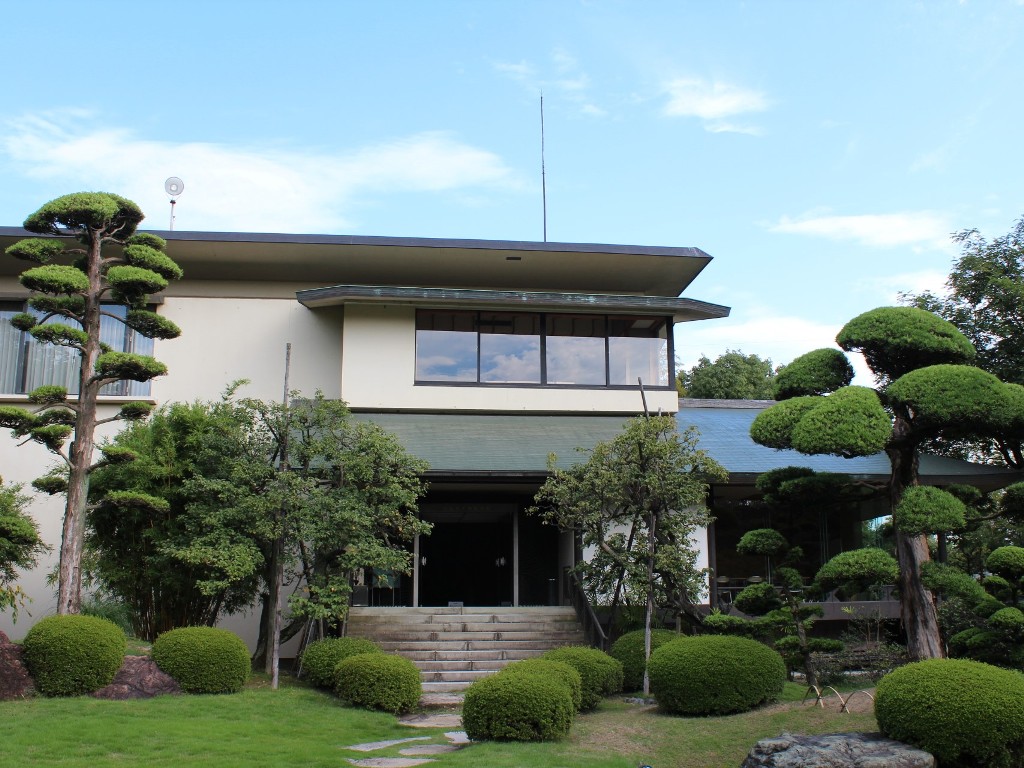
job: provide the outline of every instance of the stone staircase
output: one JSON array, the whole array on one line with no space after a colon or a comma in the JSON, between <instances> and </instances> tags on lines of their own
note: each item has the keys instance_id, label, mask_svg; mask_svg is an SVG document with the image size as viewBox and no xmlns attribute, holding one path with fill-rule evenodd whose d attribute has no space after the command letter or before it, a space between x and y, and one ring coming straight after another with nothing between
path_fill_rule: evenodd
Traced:
<instances>
[{"instance_id":1,"label":"stone staircase","mask_svg":"<svg viewBox=\"0 0 1024 768\"><path fill-rule=\"evenodd\" d=\"M476 680L496 672L511 662L537 656L549 649L564 645L585 643L583 632L572 607L532 607L528 608L490 607L411 608L405 607L352 607L349 612L347 635L372 639L388 652L397 653L413 661L421 672L424 693L461 692Z\"/></svg>"}]
</instances>

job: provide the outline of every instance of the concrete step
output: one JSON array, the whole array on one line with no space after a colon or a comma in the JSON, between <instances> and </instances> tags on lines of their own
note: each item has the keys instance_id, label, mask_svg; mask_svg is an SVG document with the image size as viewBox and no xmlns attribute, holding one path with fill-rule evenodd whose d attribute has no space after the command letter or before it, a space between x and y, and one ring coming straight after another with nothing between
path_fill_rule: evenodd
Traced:
<instances>
[{"instance_id":1,"label":"concrete step","mask_svg":"<svg viewBox=\"0 0 1024 768\"><path fill-rule=\"evenodd\" d=\"M426 651L433 650L455 652L460 651L506 650L510 651L525 650L547 650L567 644L563 642L546 642L538 640L531 641L476 639L478 640L446 641L375 641L384 651L395 652L408 650L413 651Z\"/></svg>"},{"instance_id":2,"label":"concrete step","mask_svg":"<svg viewBox=\"0 0 1024 768\"><path fill-rule=\"evenodd\" d=\"M477 651L410 650L402 649L385 649L395 652L415 662L425 661L447 662L451 661L474 665L525 659L541 654L548 649L497 649Z\"/></svg>"},{"instance_id":3,"label":"concrete step","mask_svg":"<svg viewBox=\"0 0 1024 768\"><path fill-rule=\"evenodd\" d=\"M474 632L525 632L536 633L559 632L577 632L579 627L577 620L522 621L453 622L449 621L417 623L407 622L387 622L382 619L373 621L349 620L349 628L376 634L399 632L405 633Z\"/></svg>"},{"instance_id":4,"label":"concrete step","mask_svg":"<svg viewBox=\"0 0 1024 768\"><path fill-rule=\"evenodd\" d=\"M492 631L466 632L461 631L439 632L416 632L397 630L389 630L376 633L371 637L378 643L431 642L447 643L489 641L505 641L521 643L536 642L546 646L553 644L571 644L578 633L565 631L539 632Z\"/></svg>"},{"instance_id":5,"label":"concrete step","mask_svg":"<svg viewBox=\"0 0 1024 768\"><path fill-rule=\"evenodd\" d=\"M442 672L476 671L498 671L516 660L504 659L468 660L463 658L454 660L413 660L414 665L423 672L426 680L426 673Z\"/></svg>"}]
</instances>

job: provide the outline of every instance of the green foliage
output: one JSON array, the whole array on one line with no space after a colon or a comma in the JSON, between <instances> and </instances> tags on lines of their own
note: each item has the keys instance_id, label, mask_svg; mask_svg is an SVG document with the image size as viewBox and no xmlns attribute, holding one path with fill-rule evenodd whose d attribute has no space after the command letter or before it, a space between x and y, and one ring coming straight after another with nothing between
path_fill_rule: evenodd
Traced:
<instances>
[{"instance_id":1,"label":"green foliage","mask_svg":"<svg viewBox=\"0 0 1024 768\"><path fill-rule=\"evenodd\" d=\"M369 639L353 637L341 637L337 638L325 638L310 643L306 648L301 659L301 672L311 684L319 688L330 689L334 687L334 670L338 663L349 656L364 653L382 652L379 646Z\"/></svg>"},{"instance_id":2,"label":"green foliage","mask_svg":"<svg viewBox=\"0 0 1024 768\"><path fill-rule=\"evenodd\" d=\"M64 251L64 245L60 240L31 238L19 241L4 250L7 255L24 260L45 264L49 262Z\"/></svg>"},{"instance_id":3,"label":"green foliage","mask_svg":"<svg viewBox=\"0 0 1024 768\"><path fill-rule=\"evenodd\" d=\"M785 400L801 396L823 395L849 385L853 379L854 371L849 361L843 353L829 347L806 353L798 357L781 370L776 380L774 397L778 400Z\"/></svg>"},{"instance_id":4,"label":"green foliage","mask_svg":"<svg viewBox=\"0 0 1024 768\"><path fill-rule=\"evenodd\" d=\"M161 670L176 680L184 692L199 694L234 693L242 689L251 674L249 652L244 642L236 635L227 630L211 627L181 627L161 634L153 643L152 658Z\"/></svg>"},{"instance_id":5,"label":"green foliage","mask_svg":"<svg viewBox=\"0 0 1024 768\"><path fill-rule=\"evenodd\" d=\"M758 627L756 623L740 616L723 613L716 609L705 617L702 626L704 631L711 634L731 635L753 637L757 634Z\"/></svg>"},{"instance_id":6,"label":"green foliage","mask_svg":"<svg viewBox=\"0 0 1024 768\"><path fill-rule=\"evenodd\" d=\"M29 269L21 274L19 279L23 286L31 290L45 293L70 295L87 293L90 289L88 276L80 270L72 266L48 264L38 267Z\"/></svg>"},{"instance_id":7,"label":"green foliage","mask_svg":"<svg viewBox=\"0 0 1024 768\"><path fill-rule=\"evenodd\" d=\"M944 597L955 597L974 604L985 598L985 591L975 578L957 569L945 564L930 561L922 566L921 574L926 587L930 590Z\"/></svg>"},{"instance_id":8,"label":"green foliage","mask_svg":"<svg viewBox=\"0 0 1024 768\"><path fill-rule=\"evenodd\" d=\"M119 415L121 419L128 421L134 421L146 418L152 413L155 407L153 404L140 401L135 401L122 404L119 409Z\"/></svg>"},{"instance_id":9,"label":"green foliage","mask_svg":"<svg viewBox=\"0 0 1024 768\"><path fill-rule=\"evenodd\" d=\"M133 309L128 311L125 320L127 325L148 338L171 339L179 337L181 332L179 327L174 323L166 318L153 312L146 310Z\"/></svg>"},{"instance_id":10,"label":"green foliage","mask_svg":"<svg viewBox=\"0 0 1024 768\"><path fill-rule=\"evenodd\" d=\"M1019 768L1024 765L1024 675L973 661L953 659L932 659L906 665L887 675L877 684L875 712L881 732L888 737L914 745L935 755L944 768Z\"/></svg>"},{"instance_id":11,"label":"green foliage","mask_svg":"<svg viewBox=\"0 0 1024 768\"><path fill-rule=\"evenodd\" d=\"M67 400L67 388L57 385L43 385L32 390L28 396L29 401L35 404L40 404L49 405L63 403Z\"/></svg>"},{"instance_id":12,"label":"green foliage","mask_svg":"<svg viewBox=\"0 0 1024 768\"><path fill-rule=\"evenodd\" d=\"M73 696L91 692L110 684L122 663L126 648L126 639L122 630L112 622L97 617L78 615L48 616L35 624L26 634L23 644L25 662L38 690L48 696Z\"/></svg>"},{"instance_id":13,"label":"green foliage","mask_svg":"<svg viewBox=\"0 0 1024 768\"><path fill-rule=\"evenodd\" d=\"M756 355L743 355L741 351L728 350L713 362L704 355L692 369L679 372L678 381L681 396L706 399L742 399L767 400L773 397L773 381L776 375L771 360L763 360Z\"/></svg>"},{"instance_id":14,"label":"green foliage","mask_svg":"<svg viewBox=\"0 0 1024 768\"><path fill-rule=\"evenodd\" d=\"M64 195L45 204L25 220L24 228L37 234L66 234L65 230L100 230L116 232L123 238L130 236L144 217L140 209L132 202L116 194L83 192Z\"/></svg>"},{"instance_id":15,"label":"green foliage","mask_svg":"<svg viewBox=\"0 0 1024 768\"><path fill-rule=\"evenodd\" d=\"M152 233L137 232L124 240L126 246L144 246L159 251L165 251L167 243L166 240Z\"/></svg>"},{"instance_id":16,"label":"green foliage","mask_svg":"<svg viewBox=\"0 0 1024 768\"><path fill-rule=\"evenodd\" d=\"M410 711L418 704L422 691L419 671L412 661L400 656L375 652L350 655L337 664L334 671L334 690L340 698L354 706L385 711L397 714Z\"/></svg>"},{"instance_id":17,"label":"green foliage","mask_svg":"<svg viewBox=\"0 0 1024 768\"><path fill-rule=\"evenodd\" d=\"M466 691L463 706L463 724L469 738L475 741L549 741L561 739L568 735L575 711L569 689L560 679L533 673L519 674L499 674L474 682Z\"/></svg>"},{"instance_id":18,"label":"green foliage","mask_svg":"<svg viewBox=\"0 0 1024 768\"><path fill-rule=\"evenodd\" d=\"M831 395L822 399L817 406L805 413L793 427L791 435L792 448L806 454L831 454L846 457L874 455L884 449L892 433L891 418L882 405L875 391L865 387L849 386L838 390Z\"/></svg>"},{"instance_id":19,"label":"green foliage","mask_svg":"<svg viewBox=\"0 0 1024 768\"><path fill-rule=\"evenodd\" d=\"M1004 546L996 549L987 557L986 564L988 569L1004 578L1010 583L1019 582L1024 578L1024 548L1015 546Z\"/></svg>"},{"instance_id":20,"label":"green foliage","mask_svg":"<svg viewBox=\"0 0 1024 768\"><path fill-rule=\"evenodd\" d=\"M900 501L893 510L893 521L897 529L907 535L932 534L959 530L965 526L966 507L962 501L946 491L930 486L914 486L906 489Z\"/></svg>"},{"instance_id":21,"label":"green foliage","mask_svg":"<svg viewBox=\"0 0 1024 768\"><path fill-rule=\"evenodd\" d=\"M992 627L1002 632L1018 636L1020 639L1024 639L1024 612L1017 608L1008 606L1000 609L994 613L989 618L989 622Z\"/></svg>"},{"instance_id":22,"label":"green foliage","mask_svg":"<svg viewBox=\"0 0 1024 768\"><path fill-rule=\"evenodd\" d=\"M112 380L129 380L143 382L167 373L166 365L149 356L134 353L112 352L106 352L97 358L95 369L95 377L99 380L107 381Z\"/></svg>"},{"instance_id":23,"label":"green foliage","mask_svg":"<svg viewBox=\"0 0 1024 768\"><path fill-rule=\"evenodd\" d=\"M105 276L112 288L125 295L131 295L155 293L165 289L168 284L168 280L150 269L134 266L111 266L107 271Z\"/></svg>"},{"instance_id":24,"label":"green foliage","mask_svg":"<svg viewBox=\"0 0 1024 768\"><path fill-rule=\"evenodd\" d=\"M821 567L814 579L824 591L839 589L851 594L864 590L869 586L880 584L894 584L898 579L899 567L896 561L889 553L877 548L865 548L841 553L832 558Z\"/></svg>"},{"instance_id":25,"label":"green foliage","mask_svg":"<svg viewBox=\"0 0 1024 768\"><path fill-rule=\"evenodd\" d=\"M623 684L623 664L606 653L593 648L581 646L566 646L548 651L540 658L567 663L579 672L582 682L582 699L580 708L582 712L596 708L604 697L621 691Z\"/></svg>"},{"instance_id":26,"label":"green foliage","mask_svg":"<svg viewBox=\"0 0 1024 768\"><path fill-rule=\"evenodd\" d=\"M582 704L582 677L576 668L567 663L541 658L531 658L512 663L501 671L500 675L530 675L557 680L564 684L569 691L574 711L580 711Z\"/></svg>"},{"instance_id":27,"label":"green foliage","mask_svg":"<svg viewBox=\"0 0 1024 768\"><path fill-rule=\"evenodd\" d=\"M30 297L28 303L31 308L48 315L57 315L76 319L80 319L84 311L85 305L85 297L78 295L47 295L41 294ZM38 323L38 318L26 314L25 317L33 317Z\"/></svg>"},{"instance_id":28,"label":"green foliage","mask_svg":"<svg viewBox=\"0 0 1024 768\"><path fill-rule=\"evenodd\" d=\"M737 544L737 551L741 554L747 554L771 556L777 556L788 550L789 545L786 539L778 530L768 528L750 530L742 536Z\"/></svg>"},{"instance_id":29,"label":"green foliage","mask_svg":"<svg viewBox=\"0 0 1024 768\"><path fill-rule=\"evenodd\" d=\"M166 242L156 237L163 245L155 247L141 242L140 236L136 235L124 250L125 259L130 266L143 269L158 275L166 280L180 280L183 276L183 272L180 266L162 252ZM112 284L117 284L123 288L117 281L117 278L111 278L108 272L108 277ZM153 292L154 288L145 292Z\"/></svg>"},{"instance_id":30,"label":"green foliage","mask_svg":"<svg viewBox=\"0 0 1024 768\"><path fill-rule=\"evenodd\" d=\"M913 370L939 364L966 364L972 362L976 355L973 345L953 324L930 312L914 307L882 307L864 313L849 321L837 335L837 343L843 350L861 352L872 371L882 380L894 380Z\"/></svg>"},{"instance_id":31,"label":"green foliage","mask_svg":"<svg viewBox=\"0 0 1024 768\"><path fill-rule=\"evenodd\" d=\"M33 337L38 342L78 348L82 349L88 340L88 335L80 329L58 323L48 323L40 325L35 325L29 332Z\"/></svg>"},{"instance_id":32,"label":"green foliage","mask_svg":"<svg viewBox=\"0 0 1024 768\"><path fill-rule=\"evenodd\" d=\"M654 693L661 708L668 713L691 716L731 714L746 711L761 704L775 700L781 692L786 680L786 668L782 658L777 652L756 641L745 638L714 635L706 635L678 639L660 646L649 661L649 672Z\"/></svg>"},{"instance_id":33,"label":"green foliage","mask_svg":"<svg viewBox=\"0 0 1024 768\"><path fill-rule=\"evenodd\" d=\"M39 319L33 314L21 312L16 314L10 318L10 324L15 328L22 331L31 331L39 323Z\"/></svg>"},{"instance_id":34,"label":"green foliage","mask_svg":"<svg viewBox=\"0 0 1024 768\"><path fill-rule=\"evenodd\" d=\"M734 602L735 607L740 611L747 614L756 616L765 614L778 609L783 605L782 601L779 597L774 586L767 582L763 582L748 585L736 595Z\"/></svg>"},{"instance_id":35,"label":"green foliage","mask_svg":"<svg viewBox=\"0 0 1024 768\"><path fill-rule=\"evenodd\" d=\"M36 521L25 511L30 499L21 493L21 486L0 483L0 611L10 608L15 620L24 596L20 588L14 584L20 569L28 569L35 566L39 555L49 550L40 538Z\"/></svg>"},{"instance_id":36,"label":"green foliage","mask_svg":"<svg viewBox=\"0 0 1024 768\"><path fill-rule=\"evenodd\" d=\"M824 398L815 396L802 396L785 400L759 413L751 424L750 433L753 441L763 446L779 449L793 449L792 438L793 430L805 415L821 404Z\"/></svg>"},{"instance_id":37,"label":"green foliage","mask_svg":"<svg viewBox=\"0 0 1024 768\"><path fill-rule=\"evenodd\" d=\"M614 642L609 650L609 654L623 665L623 689L629 691L642 689L644 674L646 668L645 647L645 631L641 629L626 633L620 637ZM679 634L670 630L653 628L651 632L651 652L661 645L677 638Z\"/></svg>"}]
</instances>

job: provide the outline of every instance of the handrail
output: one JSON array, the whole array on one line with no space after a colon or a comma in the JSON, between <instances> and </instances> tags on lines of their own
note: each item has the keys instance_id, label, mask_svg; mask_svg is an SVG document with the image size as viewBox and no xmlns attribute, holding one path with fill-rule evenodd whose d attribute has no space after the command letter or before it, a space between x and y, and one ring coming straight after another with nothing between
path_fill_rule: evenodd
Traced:
<instances>
[{"instance_id":1,"label":"handrail","mask_svg":"<svg viewBox=\"0 0 1024 768\"><path fill-rule=\"evenodd\" d=\"M587 597L577 574L571 570L567 570L568 583L566 591L571 605L575 610L578 619L583 626L585 637L590 645L603 651L607 650L608 642L607 637L592 605Z\"/></svg>"}]
</instances>

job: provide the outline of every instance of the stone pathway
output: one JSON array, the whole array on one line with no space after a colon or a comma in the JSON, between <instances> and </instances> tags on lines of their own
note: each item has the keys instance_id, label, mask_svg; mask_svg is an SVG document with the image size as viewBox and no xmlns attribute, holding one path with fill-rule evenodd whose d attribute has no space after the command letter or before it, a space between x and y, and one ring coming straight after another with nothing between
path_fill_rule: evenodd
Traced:
<instances>
[{"instance_id":1,"label":"stone pathway","mask_svg":"<svg viewBox=\"0 0 1024 768\"><path fill-rule=\"evenodd\" d=\"M461 726L461 715L456 712L426 712L404 717L399 720L402 725L418 728L449 728L453 729L444 733L446 743L418 744L411 744L413 742L431 741L431 736L412 737L347 746L345 749L361 752L370 752L387 749L410 742L410 746L398 750L401 757L388 757L348 758L348 763L361 768L407 768L437 761L432 757L455 751L470 743L465 731L458 730ZM437 701L422 701L424 706L454 705L461 704L462 696L456 695L446 695L453 700Z\"/></svg>"}]
</instances>

